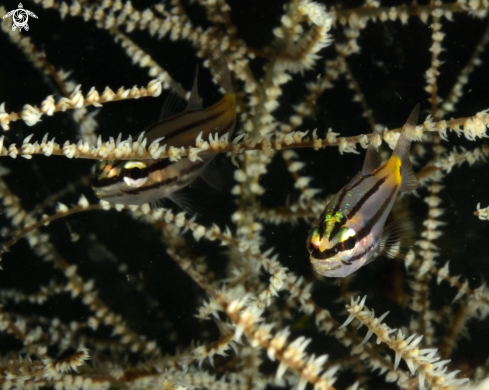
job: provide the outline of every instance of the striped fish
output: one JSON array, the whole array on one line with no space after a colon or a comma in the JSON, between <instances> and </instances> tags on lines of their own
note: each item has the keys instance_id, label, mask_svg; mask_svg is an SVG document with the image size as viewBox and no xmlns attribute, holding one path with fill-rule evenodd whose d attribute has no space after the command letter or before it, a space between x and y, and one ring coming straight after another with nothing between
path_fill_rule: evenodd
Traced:
<instances>
[{"instance_id":1,"label":"striped fish","mask_svg":"<svg viewBox=\"0 0 489 390\"><path fill-rule=\"evenodd\" d=\"M332 277L346 277L374 259L379 253L391 258L403 259L412 241L412 231L407 220L397 220L384 226L393 206L396 196L400 192L415 190L418 184L409 159L410 147L419 113L419 104L412 112L403 128L393 153L389 160L381 166L377 147L381 142L383 133L375 132L368 147L362 170L338 193L334 196L313 226L307 241L307 247L310 253L310 260L315 271L323 276Z\"/></svg>"},{"instance_id":2,"label":"striped fish","mask_svg":"<svg viewBox=\"0 0 489 390\"><path fill-rule=\"evenodd\" d=\"M183 158L176 162L172 162L168 159L130 160L101 161L96 168L95 175L92 186L97 196L101 199L114 203L132 205L140 205L146 203L154 203L163 198L169 198L188 212L191 208L185 195L178 191L189 185L198 177L202 178L213 187L219 189L220 181L214 165L211 163L216 154L206 154L201 156L202 161L191 162L188 158ZM212 65L215 69L220 86L226 91L225 96L217 103L210 107L203 109L198 92L196 75L190 97L186 109L180 113L161 120L148 128L145 132L148 146L154 141L165 137L160 143L179 148L193 146L197 137L202 133L202 138L207 139L212 134L232 136L236 120L236 106L235 97L231 88L231 80L226 61L221 55L216 55Z\"/></svg>"}]
</instances>

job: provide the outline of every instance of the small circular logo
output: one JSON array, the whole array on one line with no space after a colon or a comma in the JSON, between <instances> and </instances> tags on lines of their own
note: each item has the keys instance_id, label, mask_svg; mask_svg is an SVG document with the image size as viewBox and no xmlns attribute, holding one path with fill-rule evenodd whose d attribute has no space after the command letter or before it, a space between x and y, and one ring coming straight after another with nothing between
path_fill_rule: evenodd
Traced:
<instances>
[{"instance_id":1,"label":"small circular logo","mask_svg":"<svg viewBox=\"0 0 489 390\"><path fill-rule=\"evenodd\" d=\"M4 18L12 16L13 21L12 30L15 31L18 27L20 32L24 28L27 32L29 29L28 23L29 15L37 19L39 17L32 12L28 10L24 9L22 3L18 3L18 9L10 11L2 17Z\"/></svg>"}]
</instances>

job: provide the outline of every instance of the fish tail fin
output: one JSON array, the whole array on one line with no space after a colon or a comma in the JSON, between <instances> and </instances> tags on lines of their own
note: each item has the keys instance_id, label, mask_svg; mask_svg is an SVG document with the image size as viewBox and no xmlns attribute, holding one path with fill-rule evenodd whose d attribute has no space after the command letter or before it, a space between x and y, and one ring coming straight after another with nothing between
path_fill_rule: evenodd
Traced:
<instances>
[{"instance_id":1,"label":"fish tail fin","mask_svg":"<svg viewBox=\"0 0 489 390\"><path fill-rule=\"evenodd\" d=\"M413 139L419 115L420 106L418 103L411 113L405 125L403 126L401 134L393 154L396 155L401 159L401 172L402 182L399 190L402 192L411 191L417 188L418 183L410 161L410 147L412 139Z\"/></svg>"},{"instance_id":2,"label":"fish tail fin","mask_svg":"<svg viewBox=\"0 0 489 390\"><path fill-rule=\"evenodd\" d=\"M214 76L219 86L223 88L226 94L232 94L232 87L231 78L226 58L224 56L221 52L215 51L212 55L210 59L205 65L210 67L211 72Z\"/></svg>"}]
</instances>

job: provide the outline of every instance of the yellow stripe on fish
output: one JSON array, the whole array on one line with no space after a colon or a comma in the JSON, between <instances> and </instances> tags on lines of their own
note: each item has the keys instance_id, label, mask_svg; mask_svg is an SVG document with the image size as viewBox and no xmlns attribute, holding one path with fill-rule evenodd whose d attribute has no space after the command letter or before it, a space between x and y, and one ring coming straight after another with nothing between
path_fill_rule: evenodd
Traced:
<instances>
[{"instance_id":1,"label":"yellow stripe on fish","mask_svg":"<svg viewBox=\"0 0 489 390\"><path fill-rule=\"evenodd\" d=\"M310 253L310 260L315 271L323 276L332 277L346 277L374 259L378 253L391 258L403 258L409 247L412 236L408 221L402 220L393 222L385 226L388 217L392 209L396 196L400 192L413 191L418 185L409 159L410 147L419 114L419 104L412 112L403 128L391 158L381 166L377 145L381 143L382 136L380 132L374 133L368 147L362 170L340 191L334 196L313 226L307 241L307 247Z\"/></svg>"},{"instance_id":2,"label":"yellow stripe on fish","mask_svg":"<svg viewBox=\"0 0 489 390\"><path fill-rule=\"evenodd\" d=\"M103 161L97 166L92 187L99 198L110 202L119 204L138 205L146 203L153 203L163 198L169 198L187 211L192 211L184 195L179 191L189 185L198 177L202 178L213 187L219 189L220 181L211 162L216 154L206 154L201 156L201 161L191 162L187 157L173 163L167 159L122 161L124 160ZM216 54L212 64L218 76L218 82L226 93L220 101L208 108L203 108L198 94L197 79L197 74L186 109L182 112L159 121L145 130L145 137L149 146L153 141L160 139L162 144L179 148L193 146L200 133L204 140L217 133L219 137L227 134L229 138L232 136L236 121L236 100L231 88L231 80L226 61L221 54Z\"/></svg>"}]
</instances>

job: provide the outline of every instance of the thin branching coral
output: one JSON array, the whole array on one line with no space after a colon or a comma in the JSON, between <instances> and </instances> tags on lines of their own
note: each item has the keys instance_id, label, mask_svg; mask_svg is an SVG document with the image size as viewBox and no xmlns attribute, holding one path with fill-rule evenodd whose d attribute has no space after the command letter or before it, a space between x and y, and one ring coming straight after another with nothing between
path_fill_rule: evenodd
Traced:
<instances>
[{"instance_id":1,"label":"thin branching coral","mask_svg":"<svg viewBox=\"0 0 489 390\"><path fill-rule=\"evenodd\" d=\"M489 188L488 158L489 91L487 1L405 3L355 2L334 4L299 0L284 2L205 0L150 3L37 0L23 5L39 17L29 21L30 31L12 30L12 18L2 19L0 76L0 197L2 205L2 269L0 273L0 381L3 389L52 387L63 389L123 388L258 389L283 387L301 389L487 388L489 344L486 336L489 293L484 283L489 274L487 255ZM310 224L323 210L327 200L359 172L372 131L385 128L383 148L393 148L408 114L420 102L422 111L411 153L420 188L400 198L393 210L396 217L411 217L416 233L416 244L403 262L379 258L346 279L326 279L312 273L305 244ZM188 215L169 202L162 207L113 205L96 199L90 187L92 167L101 159L199 159L204 153L216 153L224 187L222 193L214 193L197 183L190 189L200 210L197 216ZM166 147L164 139L148 144L141 131L157 120L163 102L170 93L184 100L192 83L196 65L200 65L199 88L206 105L220 98L207 61L217 50L223 53L231 73L238 106L238 123L234 138L200 137L185 148ZM0 5L0 17L18 5Z\"/></svg>"}]
</instances>

